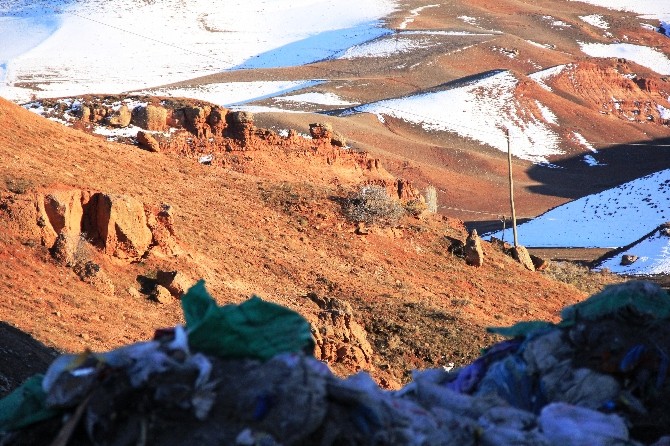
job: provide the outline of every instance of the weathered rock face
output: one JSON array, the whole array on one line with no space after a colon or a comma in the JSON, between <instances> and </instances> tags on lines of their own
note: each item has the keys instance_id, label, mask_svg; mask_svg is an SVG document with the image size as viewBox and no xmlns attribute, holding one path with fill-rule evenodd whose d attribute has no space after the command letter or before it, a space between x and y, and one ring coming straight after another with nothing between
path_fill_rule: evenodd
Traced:
<instances>
[{"instance_id":1,"label":"weathered rock face","mask_svg":"<svg viewBox=\"0 0 670 446\"><path fill-rule=\"evenodd\" d=\"M92 196L88 204L89 209L88 234L101 244L105 253L120 258L138 258L144 255L151 245L152 235L147 223L143 204L134 198L126 196L99 193Z\"/></svg>"},{"instance_id":2,"label":"weathered rock face","mask_svg":"<svg viewBox=\"0 0 670 446\"><path fill-rule=\"evenodd\" d=\"M228 135L232 138L238 141L242 149L245 149L254 138L254 131L256 130L253 119L254 119L253 114L249 112L238 111L236 112L231 112L226 115L226 119L228 128Z\"/></svg>"},{"instance_id":3,"label":"weathered rock face","mask_svg":"<svg viewBox=\"0 0 670 446\"><path fill-rule=\"evenodd\" d=\"M151 105L145 106L138 106L133 109L132 114L132 124L133 124L146 130L155 131L164 131L167 127L167 118L168 114L167 109L159 106Z\"/></svg>"},{"instance_id":4,"label":"weathered rock face","mask_svg":"<svg viewBox=\"0 0 670 446\"><path fill-rule=\"evenodd\" d=\"M48 246L52 246L59 234L64 233L67 238L73 238L78 237L81 231L81 224L83 215L82 198L82 190L66 188L57 188L44 195L39 195L37 201L39 220L43 229L43 242Z\"/></svg>"},{"instance_id":5,"label":"weathered rock face","mask_svg":"<svg viewBox=\"0 0 670 446\"><path fill-rule=\"evenodd\" d=\"M481 239L478 235L476 230L474 228L468 236L466 240L465 245L463 248L463 253L465 258L466 264L473 266L479 267L483 265L484 261L484 255L481 243Z\"/></svg>"},{"instance_id":6,"label":"weathered rock face","mask_svg":"<svg viewBox=\"0 0 670 446\"><path fill-rule=\"evenodd\" d=\"M318 314L318 321L313 327L313 333L316 342L315 355L318 359L333 363L341 363L359 369L369 367L373 352L372 346L367 340L367 335L363 327L355 321L353 310L348 303L336 298L320 297L314 293L309 293L307 297L319 306L321 310Z\"/></svg>"},{"instance_id":7,"label":"weathered rock face","mask_svg":"<svg viewBox=\"0 0 670 446\"><path fill-rule=\"evenodd\" d=\"M634 72L624 59L603 59L596 61L582 62L568 65L557 75L548 81L554 89L579 98L601 113L618 117L627 121L650 122L661 124L667 124L668 120L664 118L658 105L667 106L667 98L670 91L670 86L657 78L647 77L634 80Z\"/></svg>"},{"instance_id":8,"label":"weathered rock face","mask_svg":"<svg viewBox=\"0 0 670 446\"><path fill-rule=\"evenodd\" d=\"M164 203L158 206L151 206L145 205L145 213L147 220L147 224L152 234L152 250L158 250L165 255L174 256L181 254L183 251L176 241L173 216L174 210L170 205Z\"/></svg>"},{"instance_id":9,"label":"weathered rock face","mask_svg":"<svg viewBox=\"0 0 670 446\"><path fill-rule=\"evenodd\" d=\"M333 129L331 124L325 123L313 123L309 125L310 135L315 139L324 139L328 140L332 139L333 135Z\"/></svg>"},{"instance_id":10,"label":"weathered rock face","mask_svg":"<svg viewBox=\"0 0 670 446\"><path fill-rule=\"evenodd\" d=\"M128 107L124 103L118 110L108 117L108 122L110 126L124 128L130 125L132 114Z\"/></svg>"}]
</instances>

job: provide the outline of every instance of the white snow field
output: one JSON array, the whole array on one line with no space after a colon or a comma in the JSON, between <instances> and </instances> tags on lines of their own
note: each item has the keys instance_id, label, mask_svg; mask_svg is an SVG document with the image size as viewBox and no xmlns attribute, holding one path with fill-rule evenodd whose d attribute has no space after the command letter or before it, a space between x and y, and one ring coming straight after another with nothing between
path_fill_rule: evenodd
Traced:
<instances>
[{"instance_id":1,"label":"white snow field","mask_svg":"<svg viewBox=\"0 0 670 446\"><path fill-rule=\"evenodd\" d=\"M630 247L623 253L613 257L599 264L596 269L608 268L611 272L618 274L635 275L643 275L666 274L670 273L670 238L663 230L659 230ZM638 258L635 262L629 265L621 265L621 257L625 254L637 256Z\"/></svg>"},{"instance_id":2,"label":"white snow field","mask_svg":"<svg viewBox=\"0 0 670 446\"><path fill-rule=\"evenodd\" d=\"M230 107L257 100L264 99L318 85L321 81L252 81L248 82L239 82L217 83L175 88L156 88L132 92L138 94L171 97L183 97L207 101L221 106Z\"/></svg>"},{"instance_id":3,"label":"white snow field","mask_svg":"<svg viewBox=\"0 0 670 446\"><path fill-rule=\"evenodd\" d=\"M615 10L633 12L641 15L642 17L651 19L656 18L663 21L670 21L670 7L667 0L571 0L598 6Z\"/></svg>"},{"instance_id":4,"label":"white snow field","mask_svg":"<svg viewBox=\"0 0 670 446\"><path fill-rule=\"evenodd\" d=\"M670 220L670 168L640 178L611 189L584 197L555 208L526 223L518 226L519 243L531 247L587 247L616 248L625 246L638 240L660 225ZM486 235L502 238L502 230ZM511 231L506 231L505 235L509 242Z\"/></svg>"},{"instance_id":5,"label":"white snow field","mask_svg":"<svg viewBox=\"0 0 670 446\"><path fill-rule=\"evenodd\" d=\"M538 163L548 163L548 156L561 154L559 147L559 137L546 122L535 117L528 108L517 100L513 93L518 81L509 71L501 71L462 85L441 91L376 102L355 108L354 112L366 112L376 114L383 123L384 116L390 116L420 125L426 130L453 132L505 152L507 151L506 128L510 130L512 154L517 157Z\"/></svg>"},{"instance_id":6,"label":"white snow field","mask_svg":"<svg viewBox=\"0 0 670 446\"><path fill-rule=\"evenodd\" d=\"M662 75L670 75L670 58L663 53L655 49L649 47L638 45L623 43L614 44L586 43L580 42L581 50L586 54L593 57L604 58L624 58L646 67Z\"/></svg>"},{"instance_id":7,"label":"white snow field","mask_svg":"<svg viewBox=\"0 0 670 446\"><path fill-rule=\"evenodd\" d=\"M294 66L328 58L354 45L369 41L390 32L382 27L381 19L396 9L395 0L302 0L283 1L251 0L230 0L218 7L205 0L164 0L153 2L138 0L56 0L35 2L28 0L0 1L0 96L17 101L24 101L34 93L40 97L71 96L87 93L116 93L153 87L231 69ZM30 88L22 88L17 83L30 84Z\"/></svg>"}]
</instances>

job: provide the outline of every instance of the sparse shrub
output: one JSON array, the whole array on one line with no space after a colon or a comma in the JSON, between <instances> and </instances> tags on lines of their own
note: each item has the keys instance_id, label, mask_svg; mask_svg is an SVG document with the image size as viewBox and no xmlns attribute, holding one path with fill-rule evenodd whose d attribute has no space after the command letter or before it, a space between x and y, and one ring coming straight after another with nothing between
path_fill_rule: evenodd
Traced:
<instances>
[{"instance_id":1,"label":"sparse shrub","mask_svg":"<svg viewBox=\"0 0 670 446\"><path fill-rule=\"evenodd\" d=\"M405 213L405 209L398 201L391 198L384 187L376 185L364 185L357 191L344 200L343 207L343 211L347 218L354 222L362 222L369 225L391 226L396 225Z\"/></svg>"},{"instance_id":2,"label":"sparse shrub","mask_svg":"<svg viewBox=\"0 0 670 446\"><path fill-rule=\"evenodd\" d=\"M5 183L8 190L13 193L20 195L26 193L26 191L33 187L33 183L30 179L9 177L5 179Z\"/></svg>"},{"instance_id":3,"label":"sparse shrub","mask_svg":"<svg viewBox=\"0 0 670 446\"><path fill-rule=\"evenodd\" d=\"M590 294L594 294L601 291L606 285L624 282L623 278L610 272L609 270L595 271L584 265L572 262L553 262L541 273L554 280L566 283L574 286L580 290Z\"/></svg>"},{"instance_id":4,"label":"sparse shrub","mask_svg":"<svg viewBox=\"0 0 670 446\"><path fill-rule=\"evenodd\" d=\"M404 206L405 210L411 215L416 217L420 216L423 212L427 210L426 204L423 200L419 199L415 199L407 202Z\"/></svg>"},{"instance_id":5,"label":"sparse shrub","mask_svg":"<svg viewBox=\"0 0 670 446\"><path fill-rule=\"evenodd\" d=\"M428 212L433 213L437 213L438 209L437 198L437 191L435 187L431 185L428 185L425 190L424 193L425 202Z\"/></svg>"},{"instance_id":6,"label":"sparse shrub","mask_svg":"<svg viewBox=\"0 0 670 446\"><path fill-rule=\"evenodd\" d=\"M91 252L85 232L76 236L68 236L65 232L61 232L58 236L54 244L51 249L51 254L58 263L68 267L74 267L80 264L84 264L91 259Z\"/></svg>"}]
</instances>

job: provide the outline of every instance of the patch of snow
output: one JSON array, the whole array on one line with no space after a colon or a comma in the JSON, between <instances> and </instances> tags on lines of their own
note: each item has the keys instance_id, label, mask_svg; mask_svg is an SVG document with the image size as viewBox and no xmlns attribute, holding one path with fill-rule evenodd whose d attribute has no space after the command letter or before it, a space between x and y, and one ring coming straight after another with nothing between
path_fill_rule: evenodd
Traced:
<instances>
[{"instance_id":1,"label":"patch of snow","mask_svg":"<svg viewBox=\"0 0 670 446\"><path fill-rule=\"evenodd\" d=\"M113 128L102 126L97 126L93 129L93 133L101 135L106 136L108 140L114 140L120 137L135 138L138 131L144 131L142 128L132 125L124 128Z\"/></svg>"},{"instance_id":2,"label":"patch of snow","mask_svg":"<svg viewBox=\"0 0 670 446\"><path fill-rule=\"evenodd\" d=\"M558 121L556 116L549 108L538 101L536 100L535 102L542 115L543 119L547 122L551 124L558 125Z\"/></svg>"},{"instance_id":3,"label":"patch of snow","mask_svg":"<svg viewBox=\"0 0 670 446\"><path fill-rule=\"evenodd\" d=\"M670 120L670 109L666 108L663 106L659 104L657 104L657 109L660 115L660 118L666 120Z\"/></svg>"},{"instance_id":4,"label":"patch of snow","mask_svg":"<svg viewBox=\"0 0 670 446\"><path fill-rule=\"evenodd\" d=\"M589 24L595 27L603 29L608 29L609 25L604 19L602 15L598 14L590 14L592 15L579 16L580 19Z\"/></svg>"},{"instance_id":5,"label":"patch of snow","mask_svg":"<svg viewBox=\"0 0 670 446\"><path fill-rule=\"evenodd\" d=\"M246 105L242 104L240 105L234 105L230 107L231 110L236 111L245 111L253 113L280 113L284 114L289 113L295 113L297 114L306 113L308 112L297 110L288 110L278 107L258 106Z\"/></svg>"},{"instance_id":6,"label":"patch of snow","mask_svg":"<svg viewBox=\"0 0 670 446\"><path fill-rule=\"evenodd\" d=\"M543 16L542 15L542 19L551 23L549 24L554 27L565 28L571 27L573 26L560 20L558 20L554 19L554 17L547 15Z\"/></svg>"},{"instance_id":7,"label":"patch of snow","mask_svg":"<svg viewBox=\"0 0 670 446\"><path fill-rule=\"evenodd\" d=\"M548 163L547 156L561 154L558 135L542 121L538 119L513 96L518 81L509 71L502 71L463 85L442 91L377 102L354 108L359 112L368 112L380 116L382 122L384 115L393 117L421 125L425 130L453 132L505 152L507 151L507 142L504 129L510 128L512 154L517 157L538 163Z\"/></svg>"},{"instance_id":8,"label":"patch of snow","mask_svg":"<svg viewBox=\"0 0 670 446\"><path fill-rule=\"evenodd\" d=\"M411 39L400 37L384 38L352 47L348 49L338 56L339 59L345 59L349 60L359 58L382 57L387 57L394 54L411 52L416 49L429 47L432 44L426 40Z\"/></svg>"},{"instance_id":9,"label":"patch of snow","mask_svg":"<svg viewBox=\"0 0 670 446\"><path fill-rule=\"evenodd\" d=\"M545 82L546 80L556 76L560 74L569 65L559 65L544 70L533 73L527 76L532 79L536 82L543 88L549 91L553 91Z\"/></svg>"},{"instance_id":10,"label":"patch of snow","mask_svg":"<svg viewBox=\"0 0 670 446\"><path fill-rule=\"evenodd\" d=\"M355 104L341 99L339 96L329 92L323 93L312 92L301 94L274 98L275 101L284 102L289 102L306 103L323 105L344 106L350 106Z\"/></svg>"},{"instance_id":11,"label":"patch of snow","mask_svg":"<svg viewBox=\"0 0 670 446\"><path fill-rule=\"evenodd\" d=\"M629 182L611 189L575 200L553 209L528 222L518 225L518 237L521 244L531 247L586 247L615 248L625 246L643 237L661 224L670 220L670 169L666 169ZM503 238L503 232L499 231L488 235ZM509 241L511 231L506 231L505 235Z\"/></svg>"},{"instance_id":12,"label":"patch of snow","mask_svg":"<svg viewBox=\"0 0 670 446\"><path fill-rule=\"evenodd\" d=\"M629 248L626 253L623 253L605 261L598 265L597 269L602 269L607 268L612 272L617 274L634 275L643 275L666 274L670 274L670 238L659 231L651 236L643 239L638 243ZM621 265L621 258L623 254L636 255L638 259L630 265Z\"/></svg>"},{"instance_id":13,"label":"patch of snow","mask_svg":"<svg viewBox=\"0 0 670 446\"><path fill-rule=\"evenodd\" d=\"M213 154L207 154L199 157L198 161L200 164L204 164L207 165L211 164L214 158Z\"/></svg>"},{"instance_id":14,"label":"patch of snow","mask_svg":"<svg viewBox=\"0 0 670 446\"><path fill-rule=\"evenodd\" d=\"M624 43L614 44L586 43L580 42L581 50L586 54L593 57L606 58L624 58L655 71L660 74L665 75L670 74L670 59L663 53L650 47Z\"/></svg>"},{"instance_id":15,"label":"patch of snow","mask_svg":"<svg viewBox=\"0 0 670 446\"><path fill-rule=\"evenodd\" d=\"M648 18L656 18L664 20L670 20L670 9L666 0L571 0L598 6L614 10L634 12Z\"/></svg>"},{"instance_id":16,"label":"patch of snow","mask_svg":"<svg viewBox=\"0 0 670 446\"><path fill-rule=\"evenodd\" d=\"M573 135L575 139L576 139L578 143L589 150L594 153L598 153L597 149L596 149L580 134L576 132L573 132Z\"/></svg>"},{"instance_id":17,"label":"patch of snow","mask_svg":"<svg viewBox=\"0 0 670 446\"><path fill-rule=\"evenodd\" d=\"M431 8L438 7L441 5L437 4L432 4L434 5L428 5L419 7L412 10L410 10L410 16L404 19L404 20L398 27L398 29L406 29L407 25L408 25L413 22L414 22L415 18L418 17L421 12L426 9Z\"/></svg>"},{"instance_id":18,"label":"patch of snow","mask_svg":"<svg viewBox=\"0 0 670 446\"><path fill-rule=\"evenodd\" d=\"M602 166L607 165L602 163L601 163L595 159L592 155L586 154L588 155L584 155L583 160L586 164L593 167L598 166Z\"/></svg>"},{"instance_id":19,"label":"patch of snow","mask_svg":"<svg viewBox=\"0 0 670 446\"><path fill-rule=\"evenodd\" d=\"M498 31L493 31L482 33L477 33L466 31L454 31L432 30L413 30L409 31L403 31L398 34L405 35L430 35L453 36L489 36L498 34L502 34Z\"/></svg>"},{"instance_id":20,"label":"patch of snow","mask_svg":"<svg viewBox=\"0 0 670 446\"><path fill-rule=\"evenodd\" d=\"M156 1L122 0L108 1L90 0L42 2L18 0L8 3L0 1L0 63L3 79L0 83L0 96L23 102L33 93L41 97L75 96L87 93L115 93L148 88L233 69L295 66L331 57L347 48L391 32L382 27L381 19L397 9L396 0L296 0L289 2L272 2L265 0L228 0L223 7L213 8L210 0L166 0ZM32 90L15 86L21 82L31 82L36 88Z\"/></svg>"},{"instance_id":21,"label":"patch of snow","mask_svg":"<svg viewBox=\"0 0 670 446\"><path fill-rule=\"evenodd\" d=\"M549 44L543 44L535 42L531 40L527 40L525 41L534 46L546 49L554 49L554 46Z\"/></svg>"},{"instance_id":22,"label":"patch of snow","mask_svg":"<svg viewBox=\"0 0 670 446\"><path fill-rule=\"evenodd\" d=\"M477 19L477 18L464 15L460 16L457 17L457 18L471 25L476 25Z\"/></svg>"},{"instance_id":23,"label":"patch of snow","mask_svg":"<svg viewBox=\"0 0 670 446\"><path fill-rule=\"evenodd\" d=\"M267 98L318 85L322 81L314 80L307 81L259 81L245 82L215 83L189 87L161 88L138 91L136 94L176 97L186 97L208 101L222 106L229 107Z\"/></svg>"}]
</instances>

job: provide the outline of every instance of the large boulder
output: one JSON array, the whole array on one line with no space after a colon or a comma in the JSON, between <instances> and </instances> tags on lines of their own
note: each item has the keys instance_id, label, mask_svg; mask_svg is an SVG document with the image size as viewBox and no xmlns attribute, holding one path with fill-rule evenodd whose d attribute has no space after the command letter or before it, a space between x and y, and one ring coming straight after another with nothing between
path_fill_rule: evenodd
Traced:
<instances>
[{"instance_id":1,"label":"large boulder","mask_svg":"<svg viewBox=\"0 0 670 446\"><path fill-rule=\"evenodd\" d=\"M162 107L153 105L148 105L144 106L138 106L133 109L131 123L146 130L155 131L164 131L167 127L167 116L168 114L166 109Z\"/></svg>"},{"instance_id":2,"label":"large boulder","mask_svg":"<svg viewBox=\"0 0 670 446\"><path fill-rule=\"evenodd\" d=\"M315 354L317 358L330 363L339 363L359 369L365 369L370 367L373 351L372 347L368 341L365 329L355 319L351 305L344 301L336 298L322 297L310 292L307 297L319 306L318 321L313 327L313 335L316 341Z\"/></svg>"},{"instance_id":3,"label":"large boulder","mask_svg":"<svg viewBox=\"0 0 670 446\"><path fill-rule=\"evenodd\" d=\"M152 241L152 234L148 226L143 204L134 198L126 196L100 193L95 193L86 204L87 214L86 228L88 232L101 246L106 254L124 259L133 258L138 258L144 255L151 245Z\"/></svg>"},{"instance_id":4,"label":"large boulder","mask_svg":"<svg viewBox=\"0 0 670 446\"><path fill-rule=\"evenodd\" d=\"M82 191L78 189L66 188L55 188L44 195L38 194L37 202L38 214L38 225L42 228L44 244L49 247L53 246L58 235L62 233L69 239L77 238L81 231L81 224L83 215L82 198Z\"/></svg>"},{"instance_id":5,"label":"large boulder","mask_svg":"<svg viewBox=\"0 0 670 446\"><path fill-rule=\"evenodd\" d=\"M479 267L483 265L484 259L484 255L481 243L481 239L478 235L477 231L473 229L468 236L466 240L465 245L463 248L463 253L465 258L466 264L473 266Z\"/></svg>"},{"instance_id":6,"label":"large boulder","mask_svg":"<svg viewBox=\"0 0 670 446\"><path fill-rule=\"evenodd\" d=\"M131 112L128 107L124 104L117 110L112 113L108 118L108 124L113 127L117 127L124 128L130 125L132 116Z\"/></svg>"}]
</instances>

